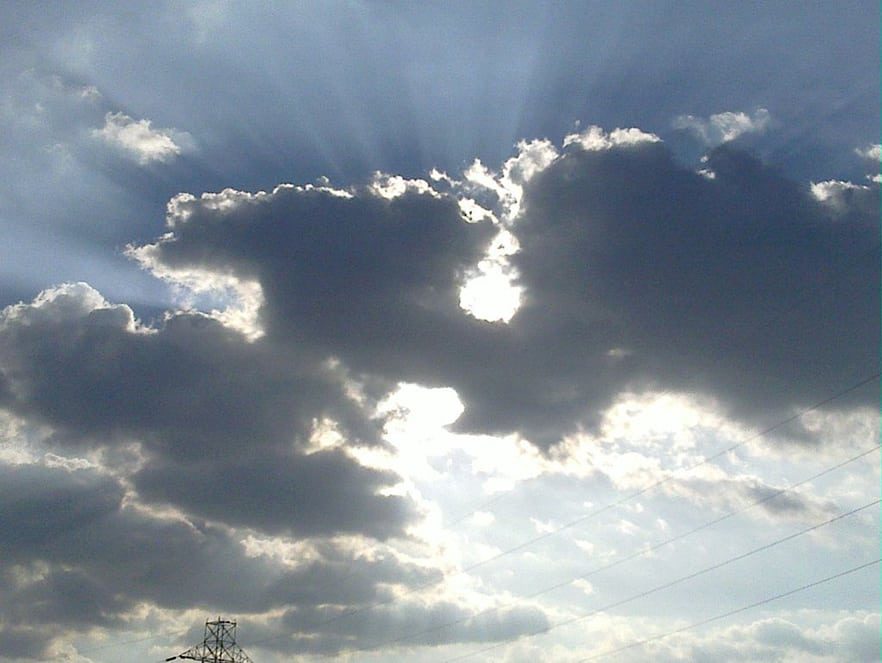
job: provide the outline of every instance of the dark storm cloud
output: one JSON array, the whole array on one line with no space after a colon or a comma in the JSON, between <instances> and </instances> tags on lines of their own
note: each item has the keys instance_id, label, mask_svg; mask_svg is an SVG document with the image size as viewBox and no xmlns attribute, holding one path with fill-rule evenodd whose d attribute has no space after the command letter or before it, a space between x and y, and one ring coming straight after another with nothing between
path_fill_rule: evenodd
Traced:
<instances>
[{"instance_id":1,"label":"dark storm cloud","mask_svg":"<svg viewBox=\"0 0 882 663\"><path fill-rule=\"evenodd\" d=\"M465 224L455 198L410 190L391 200L365 189L353 197L343 197L320 189L280 188L264 196L230 191L200 199L177 200L173 207L172 234L142 253L148 265L168 269L200 269L259 281L267 304L261 309L261 321L271 339L306 350L319 357L344 357L349 368L393 382L402 379L437 384L449 364L461 366L480 360L481 351L490 351L494 327L465 316L459 306L459 289L466 271L477 263L495 231L489 223Z\"/></svg>"},{"instance_id":2,"label":"dark storm cloud","mask_svg":"<svg viewBox=\"0 0 882 663\"><path fill-rule=\"evenodd\" d=\"M230 456L245 455L260 447L286 448L308 436L313 417L322 415L322 406L346 402L339 389L319 367L305 365L293 356L276 356L263 345L249 344L238 334L201 315L173 315L158 332L140 333L133 330L131 312L127 307L92 304L98 294L83 284L52 291L51 300L12 309L0 334L0 359L15 396L6 406L23 415L31 415L58 428L70 443L103 445L115 437L136 436L150 448L177 458L200 458L211 450Z\"/></svg>"},{"instance_id":3,"label":"dark storm cloud","mask_svg":"<svg viewBox=\"0 0 882 663\"><path fill-rule=\"evenodd\" d=\"M546 394L547 411L569 421L579 410L591 417L621 388L653 387L711 394L735 415L753 419L780 416L791 408L808 405L874 371L878 363L878 219L878 189L865 192L874 202L841 217L815 200L806 187L798 186L744 153L722 147L712 153L706 165L714 180L677 166L663 145L647 144L636 148L569 152L527 185L524 214L515 227L523 250L514 258L527 291L527 303L511 324L541 357L521 379L508 381L520 393ZM874 389L866 389L849 402L875 403ZM492 426L493 409L480 423ZM466 394L467 403L481 396Z\"/></svg>"},{"instance_id":4,"label":"dark storm cloud","mask_svg":"<svg viewBox=\"0 0 882 663\"><path fill-rule=\"evenodd\" d=\"M339 531L370 533L384 538L400 533L414 511L403 497L378 495L380 489L396 482L395 475L364 468L338 450L307 455L304 449L316 420L332 418L349 441L376 442L376 428L345 394L342 380L328 367L261 342L251 343L208 317L182 314L170 317L161 330L137 330L128 307L107 305L95 291L80 283L47 292L34 304L7 308L0 330L0 368L4 374L3 406L18 415L53 427L50 443L63 448L113 448L137 441L146 455L146 466L135 478L146 498L179 504L216 519L276 531L329 535Z\"/></svg>"},{"instance_id":5,"label":"dark storm cloud","mask_svg":"<svg viewBox=\"0 0 882 663\"><path fill-rule=\"evenodd\" d=\"M281 606L360 605L388 598L390 585L423 585L439 576L436 570L403 563L392 557L372 559L337 548L330 542L320 545L314 560L292 568L266 557L247 555L243 546L228 531L201 522L159 518L122 503L123 490L119 482L94 470L69 470L38 465L0 466L0 520L3 530L0 549L4 565L0 575L0 655L29 655L37 658L51 639L62 633L41 626L50 625L79 629L122 624L126 612L143 600L165 608L181 608L222 606L226 610L257 612ZM345 573L348 582L338 582Z\"/></svg>"},{"instance_id":6,"label":"dark storm cloud","mask_svg":"<svg viewBox=\"0 0 882 663\"><path fill-rule=\"evenodd\" d=\"M410 504L400 496L377 497L378 489L396 482L395 474L368 469L359 465L341 451L323 451L307 455L260 455L253 458L189 463L167 462L152 463L132 476L140 495L150 501L167 501L180 506L195 515L222 521L235 526L255 528L275 534L294 534L300 536L328 536L344 532L361 533L381 539L400 534L401 526L412 514ZM217 487L226 484L226 488L219 492Z\"/></svg>"},{"instance_id":7,"label":"dark storm cloud","mask_svg":"<svg viewBox=\"0 0 882 663\"><path fill-rule=\"evenodd\" d=\"M488 236L484 227L462 222L451 198L410 192L389 202L365 191L352 198L288 188L261 197L227 191L223 206L216 196L180 201L168 237L142 251L155 269L201 269L259 280L266 298L260 317L272 339L330 357L389 388L397 379L455 387L466 405L459 430L498 433L519 431L537 443L549 444L582 425L594 426L604 408L623 390L670 389L713 395L730 413L756 424L814 402L875 370L878 334L878 265L877 190L861 189L835 209L744 152L718 147L704 165L711 178L678 165L663 144L645 143L599 150L571 149L526 186L522 215L513 226L522 248L515 258L526 301L509 325L482 323L457 308L461 273L475 261ZM874 391L868 388L842 404L872 404Z\"/></svg>"}]
</instances>

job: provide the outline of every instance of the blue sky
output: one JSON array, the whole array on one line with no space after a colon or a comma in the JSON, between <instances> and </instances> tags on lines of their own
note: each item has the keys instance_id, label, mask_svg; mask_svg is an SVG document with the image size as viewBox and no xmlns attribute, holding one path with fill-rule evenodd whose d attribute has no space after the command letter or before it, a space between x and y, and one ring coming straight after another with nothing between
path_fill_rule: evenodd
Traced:
<instances>
[{"instance_id":1,"label":"blue sky","mask_svg":"<svg viewBox=\"0 0 882 663\"><path fill-rule=\"evenodd\" d=\"M0 449L2 541L0 660L159 661L198 641L208 615L239 617L241 642L255 660L439 661L468 655L484 661L581 660L872 562L878 554L878 412L879 8L875 3L396 3L6 3L0 11L0 298ZM756 609L618 653L609 660L878 660L878 570L875 566ZM578 622L580 616L826 521L820 529ZM739 514L642 557L582 579L593 568L733 512Z\"/></svg>"}]
</instances>

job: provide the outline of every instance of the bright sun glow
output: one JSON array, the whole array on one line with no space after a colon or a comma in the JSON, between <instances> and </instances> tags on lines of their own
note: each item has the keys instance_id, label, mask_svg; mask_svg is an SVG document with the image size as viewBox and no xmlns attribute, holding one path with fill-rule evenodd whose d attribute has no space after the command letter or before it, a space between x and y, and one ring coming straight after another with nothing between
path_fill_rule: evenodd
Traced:
<instances>
[{"instance_id":1,"label":"bright sun glow","mask_svg":"<svg viewBox=\"0 0 882 663\"><path fill-rule=\"evenodd\" d=\"M509 322L520 307L522 289L512 284L510 276L498 265L490 265L484 272L468 281L460 291L460 306L477 319L492 322L498 321Z\"/></svg>"}]
</instances>

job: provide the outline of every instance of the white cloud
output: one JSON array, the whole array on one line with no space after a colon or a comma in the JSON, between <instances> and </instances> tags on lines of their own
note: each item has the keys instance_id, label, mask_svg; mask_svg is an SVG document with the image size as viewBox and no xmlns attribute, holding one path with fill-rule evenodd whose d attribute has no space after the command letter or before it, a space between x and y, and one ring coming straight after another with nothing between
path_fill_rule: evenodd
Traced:
<instances>
[{"instance_id":1,"label":"white cloud","mask_svg":"<svg viewBox=\"0 0 882 663\"><path fill-rule=\"evenodd\" d=\"M458 192L460 209L467 220L472 222L487 219L498 225L512 227L520 213L525 184L556 161L560 154L549 140L518 141L516 155L506 161L500 172L491 171L476 159L463 174L464 182L455 181L435 170L432 176L435 181L445 179ZM460 292L460 306L476 319L491 322L509 322L521 305L523 289L516 284L518 274L508 259L518 251L517 238L507 230L501 230L488 249L485 258L466 275L466 280ZM488 206L495 208L495 212L486 208L470 197L470 193L482 198L488 195L496 198L495 205L488 201Z\"/></svg>"},{"instance_id":2,"label":"white cloud","mask_svg":"<svg viewBox=\"0 0 882 663\"><path fill-rule=\"evenodd\" d=\"M855 149L855 153L864 158L876 161L882 160L882 145L878 144L872 144L865 147Z\"/></svg>"},{"instance_id":3,"label":"white cloud","mask_svg":"<svg viewBox=\"0 0 882 663\"><path fill-rule=\"evenodd\" d=\"M492 512L484 511L476 511L469 519L471 524L477 527L486 527L493 524L496 519Z\"/></svg>"},{"instance_id":4,"label":"white cloud","mask_svg":"<svg viewBox=\"0 0 882 663\"><path fill-rule=\"evenodd\" d=\"M877 169L882 158L882 145L878 144L871 144L861 148L856 148L854 153L865 159L875 162ZM877 184L882 184L882 174L877 172L873 174L869 174L866 176L867 180Z\"/></svg>"},{"instance_id":5,"label":"white cloud","mask_svg":"<svg viewBox=\"0 0 882 663\"><path fill-rule=\"evenodd\" d=\"M517 272L509 263L509 257L515 254L519 247L516 237L507 230L502 230L491 244L484 259L480 261L476 268L467 274L467 278L460 291L460 307L479 320L509 322L520 307L524 288L515 284Z\"/></svg>"},{"instance_id":6,"label":"white cloud","mask_svg":"<svg viewBox=\"0 0 882 663\"><path fill-rule=\"evenodd\" d=\"M855 184L847 181L834 180L822 181L824 182L811 183L811 193L818 201L828 206L833 210L837 212L844 212L851 206L851 198L857 193L870 190L868 186Z\"/></svg>"},{"instance_id":7,"label":"white cloud","mask_svg":"<svg viewBox=\"0 0 882 663\"><path fill-rule=\"evenodd\" d=\"M752 115L742 112L724 112L712 115L705 119L690 115L678 116L674 122L674 128L691 130L705 143L710 146L714 146L734 140L740 136L749 133L761 133L767 130L771 121L771 116L768 110L764 108L758 108Z\"/></svg>"},{"instance_id":8,"label":"white cloud","mask_svg":"<svg viewBox=\"0 0 882 663\"><path fill-rule=\"evenodd\" d=\"M489 196L496 199L487 203L496 210L493 219L497 218L505 225L510 225L515 222L520 212L524 185L536 175L550 166L560 155L551 141L543 140L519 141L516 146L517 154L504 162L500 171L492 171L477 158L463 173L463 181L452 180L443 173L434 170L433 178L439 180L446 178L461 196L475 195L480 199Z\"/></svg>"},{"instance_id":9,"label":"white cloud","mask_svg":"<svg viewBox=\"0 0 882 663\"><path fill-rule=\"evenodd\" d=\"M155 256L155 244L137 248L127 247L126 254L155 276L170 284L177 307L183 310L200 310L208 317L215 319L227 327L241 333L246 339L253 341L263 336L264 332L259 320L259 312L264 300L262 288L257 281L195 268L169 268L159 263Z\"/></svg>"},{"instance_id":10,"label":"white cloud","mask_svg":"<svg viewBox=\"0 0 882 663\"><path fill-rule=\"evenodd\" d=\"M368 188L372 192L377 196L391 200L410 192L418 194L427 194L437 198L439 195L428 182L422 179L408 179L401 176L376 172L372 181Z\"/></svg>"},{"instance_id":11,"label":"white cloud","mask_svg":"<svg viewBox=\"0 0 882 663\"><path fill-rule=\"evenodd\" d=\"M598 126L592 125L582 132L567 135L564 139L563 146L576 145L587 151L601 151L608 150L618 147L624 147L661 142L660 138L655 133L648 133L636 128L617 128L608 133Z\"/></svg>"},{"instance_id":12,"label":"white cloud","mask_svg":"<svg viewBox=\"0 0 882 663\"><path fill-rule=\"evenodd\" d=\"M147 332L135 319L132 309L126 305L112 305L96 290L85 282L62 284L45 290L39 293L32 303L28 304L21 303L5 307L0 313L0 331L5 330L9 325L16 324L29 325L48 322L56 322L78 315L87 315L91 312L101 310L118 319L126 330L132 332Z\"/></svg>"},{"instance_id":13,"label":"white cloud","mask_svg":"<svg viewBox=\"0 0 882 663\"><path fill-rule=\"evenodd\" d=\"M156 129L151 126L151 121L146 119L136 120L121 112L114 113L108 112L105 116L104 128L92 130L92 135L123 151L136 159L139 164L144 165L154 162L168 162L179 156L190 141L189 134L171 129Z\"/></svg>"},{"instance_id":14,"label":"white cloud","mask_svg":"<svg viewBox=\"0 0 882 663\"><path fill-rule=\"evenodd\" d=\"M677 634L653 644L641 653L650 653L653 660L669 661L680 660L714 660L718 661L773 660L790 662L803 661L878 661L878 641L879 613L856 611L849 613L815 614L811 612L762 618L746 623L723 627L701 634ZM802 622L820 618L820 623L808 625Z\"/></svg>"}]
</instances>

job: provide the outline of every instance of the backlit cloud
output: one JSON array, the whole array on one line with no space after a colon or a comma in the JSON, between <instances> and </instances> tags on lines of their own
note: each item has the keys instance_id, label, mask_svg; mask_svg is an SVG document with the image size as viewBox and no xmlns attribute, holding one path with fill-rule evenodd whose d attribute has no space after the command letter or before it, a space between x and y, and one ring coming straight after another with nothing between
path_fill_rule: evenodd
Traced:
<instances>
[{"instance_id":1,"label":"backlit cloud","mask_svg":"<svg viewBox=\"0 0 882 663\"><path fill-rule=\"evenodd\" d=\"M827 384L845 385L866 366L878 335L873 279L852 267L853 260L867 260L878 238L872 203L879 193L854 186L861 197L847 200L848 185L816 184L812 195L741 152L720 148L708 158L717 178L706 179L677 164L659 140L635 129L607 134L592 127L577 140L570 136L570 151L544 160L521 187L510 227L517 244L503 254L520 290L516 311L505 324L483 322L464 315L462 287L489 244L492 222L464 223L455 193L404 187L393 198L370 189L344 196L318 189L282 186L270 193L225 192L222 204L216 195L179 198L169 217L169 233L155 243L131 249L146 267L173 280L175 270L217 274L255 282L263 293L258 322L275 343L295 343L322 358L336 357L349 369L388 390L399 381L454 387L466 406L456 428L477 433L519 433L541 445L551 445L579 426L593 424L621 390L670 387L709 394L749 421L767 420L816 401ZM817 301L818 310L792 307L794 300L833 279L850 294L844 299ZM469 181L498 196L486 204L505 209L508 173L484 170L480 179L473 171ZM835 332L817 320L846 321L862 343L842 343Z\"/></svg>"},{"instance_id":2,"label":"backlit cloud","mask_svg":"<svg viewBox=\"0 0 882 663\"><path fill-rule=\"evenodd\" d=\"M143 166L155 162L168 162L179 156L190 141L189 135L172 129L163 129L153 128L151 121L146 119L136 120L121 112L108 112L105 116L105 123L102 128L93 130L92 135L125 153Z\"/></svg>"},{"instance_id":3,"label":"backlit cloud","mask_svg":"<svg viewBox=\"0 0 882 663\"><path fill-rule=\"evenodd\" d=\"M876 161L880 161L882 158L882 145L878 144L874 144L861 148L856 148L855 151L858 155L866 159Z\"/></svg>"},{"instance_id":4,"label":"backlit cloud","mask_svg":"<svg viewBox=\"0 0 882 663\"><path fill-rule=\"evenodd\" d=\"M705 144L712 147L732 141L745 134L752 133L762 133L769 128L771 121L771 116L768 110L764 108L760 108L750 114L743 112L733 112L729 111L710 115L707 119L688 115L678 116L674 122L674 128L689 130L699 137Z\"/></svg>"},{"instance_id":5,"label":"backlit cloud","mask_svg":"<svg viewBox=\"0 0 882 663\"><path fill-rule=\"evenodd\" d=\"M160 662L200 642L206 617L237 619L239 643L256 662L580 661L619 647L621 661L866 661L878 659L879 586L872 581L879 540L879 80L865 65L879 54L879 7L866 3L819 4L662 3L279 3L269 12L252 3L200 0L186 7L164 0L151 4L0 3L0 297L0 661ZM681 628L726 613L700 629Z\"/></svg>"}]
</instances>

